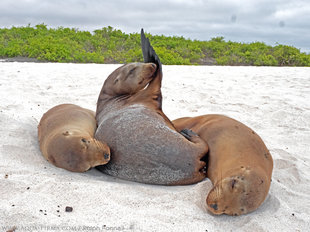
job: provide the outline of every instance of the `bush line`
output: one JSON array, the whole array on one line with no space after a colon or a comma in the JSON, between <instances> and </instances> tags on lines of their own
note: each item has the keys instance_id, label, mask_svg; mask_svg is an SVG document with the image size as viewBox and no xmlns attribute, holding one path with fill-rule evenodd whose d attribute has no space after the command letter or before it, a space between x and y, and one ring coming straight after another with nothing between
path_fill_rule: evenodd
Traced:
<instances>
[{"instance_id":1,"label":"bush line","mask_svg":"<svg viewBox=\"0 0 310 232\"><path fill-rule=\"evenodd\" d=\"M126 34L109 26L93 32L81 31L77 29L60 27L56 29L49 28L44 24L33 26L5 28L0 29L0 57L4 58L23 57L34 58L40 61L59 62L94 63L118 63L141 62L143 61L140 45L140 33ZM209 41L204 41L192 40L174 36L171 37L146 34L160 58L163 64L170 65L241 65L268 66L310 66L310 54L303 53L295 47L284 45L269 46L262 42L244 43L225 41L223 37L219 37L213 38Z\"/></svg>"}]
</instances>

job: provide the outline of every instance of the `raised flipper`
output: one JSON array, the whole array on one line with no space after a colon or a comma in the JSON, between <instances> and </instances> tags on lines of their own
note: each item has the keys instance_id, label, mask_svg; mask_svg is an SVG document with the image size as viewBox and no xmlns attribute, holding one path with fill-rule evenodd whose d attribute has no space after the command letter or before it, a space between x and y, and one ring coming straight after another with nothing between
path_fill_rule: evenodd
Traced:
<instances>
[{"instance_id":1,"label":"raised flipper","mask_svg":"<svg viewBox=\"0 0 310 232\"><path fill-rule=\"evenodd\" d=\"M146 63L155 63L157 66L157 72L162 72L162 65L158 56L151 45L148 38L145 37L144 31L145 30L141 29L141 45L144 61Z\"/></svg>"}]
</instances>

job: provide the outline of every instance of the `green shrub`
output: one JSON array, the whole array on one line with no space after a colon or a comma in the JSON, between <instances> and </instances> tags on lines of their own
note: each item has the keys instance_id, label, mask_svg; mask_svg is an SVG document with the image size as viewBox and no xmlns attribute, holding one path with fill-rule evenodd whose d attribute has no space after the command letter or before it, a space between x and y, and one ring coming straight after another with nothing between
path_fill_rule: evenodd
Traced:
<instances>
[{"instance_id":1,"label":"green shrub","mask_svg":"<svg viewBox=\"0 0 310 232\"><path fill-rule=\"evenodd\" d=\"M80 31L74 28L49 28L44 24L40 24L33 27L29 25L25 27L16 27L0 29L0 57L14 57L19 56L35 58L41 60L54 62L111 63L143 62L143 59L140 44L140 33L127 34L111 27L106 27L96 30L92 33L85 31ZM146 34L161 60L163 64L169 64L173 65L186 64L186 65L201 64L206 60L213 62L218 65L240 65L273 66L277 65L282 66L310 66L310 55L305 53L301 53L299 49L285 45L269 46L261 42L245 43L239 43L230 41L226 42L223 37L217 37L213 38L209 41L190 40L183 37L169 37L161 35L153 36L147 33Z\"/></svg>"}]
</instances>

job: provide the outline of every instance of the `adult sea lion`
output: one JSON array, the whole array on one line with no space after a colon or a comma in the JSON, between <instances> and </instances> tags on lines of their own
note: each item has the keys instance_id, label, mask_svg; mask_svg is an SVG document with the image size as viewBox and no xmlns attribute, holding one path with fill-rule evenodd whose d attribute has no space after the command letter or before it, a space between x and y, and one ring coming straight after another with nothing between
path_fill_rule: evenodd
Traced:
<instances>
[{"instance_id":1,"label":"adult sea lion","mask_svg":"<svg viewBox=\"0 0 310 232\"><path fill-rule=\"evenodd\" d=\"M215 214L220 214L239 215L248 213L258 208L268 195L273 167L273 161L269 152L261 138L251 129L240 122L228 117L221 115L204 115L204 116L181 118L173 121L174 126L180 131L185 128L191 129L207 142L209 147L209 156L207 176L212 182L214 186L209 193L206 200L208 209Z\"/></svg>"},{"instance_id":2,"label":"adult sea lion","mask_svg":"<svg viewBox=\"0 0 310 232\"><path fill-rule=\"evenodd\" d=\"M62 104L52 108L45 113L41 119L38 128L38 135L41 152L47 160L56 166L74 172L82 172L86 171L92 167L105 164L110 161L110 150L106 143L98 141L94 138L96 127L95 113L93 111L71 104Z\"/></svg>"},{"instance_id":3,"label":"adult sea lion","mask_svg":"<svg viewBox=\"0 0 310 232\"><path fill-rule=\"evenodd\" d=\"M206 164L203 160L208 150L207 144L194 133L188 130L184 130L180 133L177 132L171 122L162 111L162 97L161 92L162 70L160 61L152 47L141 31L142 47L145 62L152 62L150 63L132 63L124 65L120 67L110 74L104 83L98 99L97 105L96 118L98 125L95 135L96 140L107 142L111 150L111 160L107 165L96 167L101 171L107 174L128 180L151 184L174 185L180 184L181 185L195 183L205 178L204 168Z\"/></svg>"}]
</instances>

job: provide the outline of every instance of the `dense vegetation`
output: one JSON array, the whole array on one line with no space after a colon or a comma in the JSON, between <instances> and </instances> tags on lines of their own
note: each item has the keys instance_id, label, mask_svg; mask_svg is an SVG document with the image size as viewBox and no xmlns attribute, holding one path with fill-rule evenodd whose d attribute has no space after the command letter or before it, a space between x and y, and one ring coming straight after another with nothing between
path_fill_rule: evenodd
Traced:
<instances>
[{"instance_id":1,"label":"dense vegetation","mask_svg":"<svg viewBox=\"0 0 310 232\"><path fill-rule=\"evenodd\" d=\"M142 61L142 54L140 46L140 33L127 34L108 26L92 33L75 29L60 27L56 29L50 28L43 24L39 24L34 27L16 27L0 29L0 57L4 58L9 57L24 57L35 58L42 61L61 62L81 62L85 63L89 62L100 63L122 63ZM260 42L256 42L248 44L226 41L221 37L214 38L209 41L204 41L190 40L182 37L153 36L150 34L146 34L160 58L163 64L206 64L229 65L284 66L310 66L310 54L303 53L298 49L291 46L279 45L273 47Z\"/></svg>"}]
</instances>

